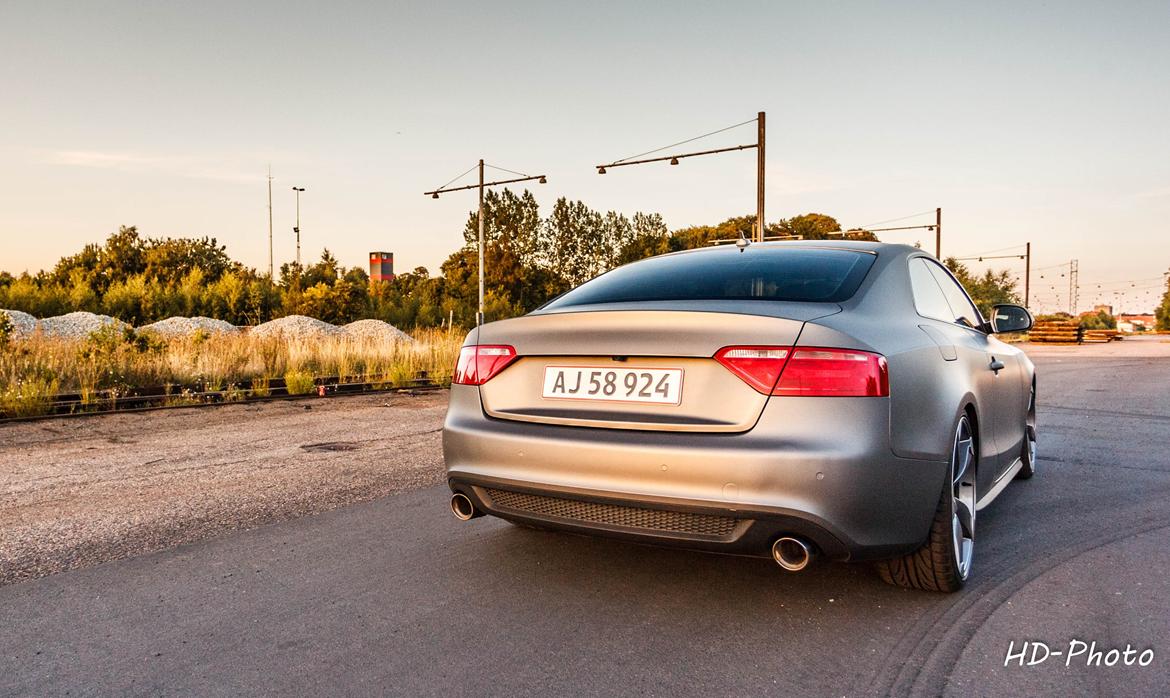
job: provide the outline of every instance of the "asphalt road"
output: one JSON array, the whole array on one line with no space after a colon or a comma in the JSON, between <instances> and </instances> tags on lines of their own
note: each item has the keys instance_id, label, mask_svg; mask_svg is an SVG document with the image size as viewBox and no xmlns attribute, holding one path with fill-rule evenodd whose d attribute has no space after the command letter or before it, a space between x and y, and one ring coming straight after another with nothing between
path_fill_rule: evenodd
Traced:
<instances>
[{"instance_id":1,"label":"asphalt road","mask_svg":"<svg viewBox=\"0 0 1170 698\"><path fill-rule=\"evenodd\" d=\"M432 487L146 555L0 588L0 694L235 694L246 693L451 695L622 694L669 695L787 694L810 695L1164 695L1170 680L1170 451L1170 343L1128 341L1115 345L1031 350L1040 370L1041 469L1032 481L1014 483L981 517L973 581L954 596L886 587L868 567L827 563L793 576L767 561L713 556L519 529L492 518L460 524L447 512L445 487ZM1010 642L1043 641L1054 651L1067 651L1069 641L1097 642L1097 649L1153 649L1150 666L1085 667L1083 655L1066 667L1063 655L1034 666L1003 666Z\"/></svg>"}]
</instances>

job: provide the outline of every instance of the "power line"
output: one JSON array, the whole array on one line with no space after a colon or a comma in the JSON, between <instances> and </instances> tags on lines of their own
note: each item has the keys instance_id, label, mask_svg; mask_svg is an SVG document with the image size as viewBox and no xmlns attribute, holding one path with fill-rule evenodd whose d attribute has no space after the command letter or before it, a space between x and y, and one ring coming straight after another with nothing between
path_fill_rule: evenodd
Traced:
<instances>
[{"instance_id":1,"label":"power line","mask_svg":"<svg viewBox=\"0 0 1170 698\"><path fill-rule=\"evenodd\" d=\"M1043 271L1051 269L1069 267L1071 262L1062 263L1051 265L1045 267L1041 267L1033 269L1033 271Z\"/></svg>"},{"instance_id":2,"label":"power line","mask_svg":"<svg viewBox=\"0 0 1170 698\"><path fill-rule=\"evenodd\" d=\"M896 222L929 214L935 213L935 209L925 211L897 218L875 222L862 225L861 228L868 228L872 226L882 225L888 223Z\"/></svg>"},{"instance_id":3,"label":"power line","mask_svg":"<svg viewBox=\"0 0 1170 698\"><path fill-rule=\"evenodd\" d=\"M485 167L487 167L509 173L524 177L528 177L531 176L527 173L519 172L501 167L485 163Z\"/></svg>"},{"instance_id":4,"label":"power line","mask_svg":"<svg viewBox=\"0 0 1170 698\"><path fill-rule=\"evenodd\" d=\"M480 165L476 164L464 172L451 179L451 180L436 188L435 190L441 190L475 170L478 166Z\"/></svg>"},{"instance_id":5,"label":"power line","mask_svg":"<svg viewBox=\"0 0 1170 698\"><path fill-rule=\"evenodd\" d=\"M967 255L963 258L972 259L980 257L985 257L1000 252L1022 248L1026 246L1025 244L1019 244L1013 246L975 253Z\"/></svg>"},{"instance_id":6,"label":"power line","mask_svg":"<svg viewBox=\"0 0 1170 698\"><path fill-rule=\"evenodd\" d=\"M765 150L766 116L765 112L759 111L756 118L699 136L609 163L595 166L598 175L605 175L608 168L622 167L668 161L670 165L677 166L682 159L755 148L757 157L756 168L756 223L753 238L763 243L766 237L765 212ZM757 126L757 141L752 143L695 152L677 153L649 158L642 157L657 153L713 135L749 124L754 122ZM740 240L736 245L746 246L750 243L741 231Z\"/></svg>"},{"instance_id":7,"label":"power line","mask_svg":"<svg viewBox=\"0 0 1170 698\"><path fill-rule=\"evenodd\" d=\"M1159 276L1140 279L1131 279L1112 281L1105 281L1085 282L1081 286L1097 285L1095 286L1126 284L1145 284L1163 280L1165 276ZM1157 286L1162 284L1153 284Z\"/></svg>"},{"instance_id":8,"label":"power line","mask_svg":"<svg viewBox=\"0 0 1170 698\"><path fill-rule=\"evenodd\" d=\"M655 153L698 140L743 126L748 124L755 123L758 119L750 119L750 120L720 129L698 136L642 153L629 156L613 161L613 164L621 163L625 161L638 158Z\"/></svg>"}]
</instances>

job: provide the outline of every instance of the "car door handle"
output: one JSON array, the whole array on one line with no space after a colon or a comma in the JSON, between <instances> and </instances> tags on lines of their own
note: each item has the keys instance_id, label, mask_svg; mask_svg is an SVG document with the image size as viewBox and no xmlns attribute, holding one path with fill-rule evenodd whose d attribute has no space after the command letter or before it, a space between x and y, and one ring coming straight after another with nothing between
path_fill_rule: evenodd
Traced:
<instances>
[{"instance_id":1,"label":"car door handle","mask_svg":"<svg viewBox=\"0 0 1170 698\"><path fill-rule=\"evenodd\" d=\"M1005 364L994 357L992 357L991 362L989 366L990 370L991 370L997 374L1001 370L1005 368Z\"/></svg>"}]
</instances>

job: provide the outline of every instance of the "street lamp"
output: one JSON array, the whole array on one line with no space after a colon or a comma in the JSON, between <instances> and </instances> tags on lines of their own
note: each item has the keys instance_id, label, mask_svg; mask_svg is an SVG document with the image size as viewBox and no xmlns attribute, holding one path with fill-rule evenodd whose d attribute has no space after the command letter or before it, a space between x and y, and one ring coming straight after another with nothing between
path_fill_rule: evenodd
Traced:
<instances>
[{"instance_id":1,"label":"street lamp","mask_svg":"<svg viewBox=\"0 0 1170 698\"><path fill-rule=\"evenodd\" d=\"M531 176L490 165L486 166L523 176L518 178L488 182L484 182L484 174L485 162L481 159L477 163L479 184L448 188L446 184L434 190L423 193L434 199L438 199L440 194L457 191L472 189L478 189L478 308L476 316L476 326L482 325L484 317L484 299L485 293L484 270L484 189L491 186L537 180L539 184L547 184L546 175L537 175ZM468 170L451 181L456 181L472 170Z\"/></svg>"},{"instance_id":2,"label":"street lamp","mask_svg":"<svg viewBox=\"0 0 1170 698\"><path fill-rule=\"evenodd\" d=\"M294 186L292 189L296 195L296 224L293 229L293 230L296 235L296 262L299 268L301 264L300 224L299 215L299 199L300 193L305 191L305 187L298 187Z\"/></svg>"}]
</instances>

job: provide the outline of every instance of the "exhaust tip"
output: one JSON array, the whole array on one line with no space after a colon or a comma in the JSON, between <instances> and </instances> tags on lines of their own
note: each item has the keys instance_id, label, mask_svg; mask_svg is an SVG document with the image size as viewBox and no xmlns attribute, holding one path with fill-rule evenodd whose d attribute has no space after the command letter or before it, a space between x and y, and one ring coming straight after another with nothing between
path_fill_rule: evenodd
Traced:
<instances>
[{"instance_id":1,"label":"exhaust tip","mask_svg":"<svg viewBox=\"0 0 1170 698\"><path fill-rule=\"evenodd\" d=\"M452 495L450 502L451 510L455 517L462 521L468 521L477 516L477 512L473 503L465 494L460 493L456 493Z\"/></svg>"},{"instance_id":2,"label":"exhaust tip","mask_svg":"<svg viewBox=\"0 0 1170 698\"><path fill-rule=\"evenodd\" d=\"M797 538L785 536L778 539L772 546L772 554L775 561L786 571L797 572L806 568L812 559L812 549L808 544Z\"/></svg>"}]
</instances>

